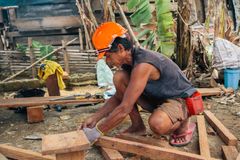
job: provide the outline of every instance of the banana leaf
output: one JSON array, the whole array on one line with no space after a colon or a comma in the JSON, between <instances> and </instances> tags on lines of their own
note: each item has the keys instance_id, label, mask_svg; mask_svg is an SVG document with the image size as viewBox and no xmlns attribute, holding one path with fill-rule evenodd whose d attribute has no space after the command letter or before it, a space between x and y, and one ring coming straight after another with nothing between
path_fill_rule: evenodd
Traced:
<instances>
[{"instance_id":1,"label":"banana leaf","mask_svg":"<svg viewBox=\"0 0 240 160\"><path fill-rule=\"evenodd\" d=\"M151 11L150 4L148 0L142 0L140 5L139 5L137 9L130 17L134 25L138 26L142 23L149 23L152 17Z\"/></svg>"}]
</instances>

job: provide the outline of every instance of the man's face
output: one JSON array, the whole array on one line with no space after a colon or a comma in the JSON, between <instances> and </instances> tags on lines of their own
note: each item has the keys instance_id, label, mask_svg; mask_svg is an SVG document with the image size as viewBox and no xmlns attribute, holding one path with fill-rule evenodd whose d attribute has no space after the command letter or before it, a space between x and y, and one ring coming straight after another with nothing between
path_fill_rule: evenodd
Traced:
<instances>
[{"instance_id":1,"label":"man's face","mask_svg":"<svg viewBox=\"0 0 240 160\"><path fill-rule=\"evenodd\" d=\"M109 52L107 51L105 55L106 55L106 63L111 67L115 66L116 67L120 68L124 62L125 49L119 48L120 49L116 52Z\"/></svg>"}]
</instances>

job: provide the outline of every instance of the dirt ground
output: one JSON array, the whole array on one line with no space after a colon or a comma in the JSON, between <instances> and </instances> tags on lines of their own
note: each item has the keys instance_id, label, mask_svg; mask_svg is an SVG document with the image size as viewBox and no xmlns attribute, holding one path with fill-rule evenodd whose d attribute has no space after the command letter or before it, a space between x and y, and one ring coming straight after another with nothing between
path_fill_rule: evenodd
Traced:
<instances>
[{"instance_id":1,"label":"dirt ground","mask_svg":"<svg viewBox=\"0 0 240 160\"><path fill-rule=\"evenodd\" d=\"M12 110L6 109L0 109L0 143L8 143L14 146L39 152L41 152L41 140L31 140L25 139L31 137L40 137L47 134L61 133L70 131L74 131L85 118L96 112L98 108L102 106L102 104L91 106L85 106L75 107L78 105L67 105L65 110L64 108L62 112L58 112L53 109L48 110L44 110L44 115L45 117L44 122L29 124L27 122L25 113L16 113ZM205 108L211 110L216 116L238 139L238 149L240 152L240 102L239 93L236 93L235 97L231 96L209 97L204 99ZM217 158L221 159L221 145L225 144L221 140L218 135L214 135L214 133L211 129L207 123L208 139L210 147L211 156ZM75 88L71 91L62 91L60 95L66 95L78 93L86 93L84 92L98 93L103 91L94 86L84 86L86 87ZM180 148L174 147L174 149L195 153L199 154L198 139L198 135L195 131L193 141L189 145ZM99 160L104 159L101 154L97 147L93 146L88 152L86 158L88 160ZM108 135L113 136L118 133L127 128L131 124L129 118L126 118L122 124L111 131ZM147 127L147 121L150 114L143 111L142 110L141 115ZM133 154L123 154L126 159L130 159L135 156ZM192 117L190 121L196 122L196 117ZM3 93L1 97L8 95L12 93ZM153 134L148 127L148 134Z\"/></svg>"}]
</instances>

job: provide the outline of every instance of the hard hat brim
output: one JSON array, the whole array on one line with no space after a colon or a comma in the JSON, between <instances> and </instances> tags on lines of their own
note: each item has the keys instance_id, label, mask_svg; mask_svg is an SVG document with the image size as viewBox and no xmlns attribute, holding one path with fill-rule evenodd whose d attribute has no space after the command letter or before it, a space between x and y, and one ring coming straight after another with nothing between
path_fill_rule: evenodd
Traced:
<instances>
[{"instance_id":1,"label":"hard hat brim","mask_svg":"<svg viewBox=\"0 0 240 160\"><path fill-rule=\"evenodd\" d=\"M97 60L99 60L103 58L105 56L106 52L100 52L102 53L98 53Z\"/></svg>"}]
</instances>

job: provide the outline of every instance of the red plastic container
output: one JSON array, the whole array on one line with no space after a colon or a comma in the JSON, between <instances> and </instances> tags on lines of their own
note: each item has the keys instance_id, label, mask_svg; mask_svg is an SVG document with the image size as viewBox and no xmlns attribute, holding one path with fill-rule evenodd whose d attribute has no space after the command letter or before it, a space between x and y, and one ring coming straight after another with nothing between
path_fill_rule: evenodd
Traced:
<instances>
[{"instance_id":1,"label":"red plastic container","mask_svg":"<svg viewBox=\"0 0 240 160\"><path fill-rule=\"evenodd\" d=\"M190 117L192 115L197 115L203 112L204 110L203 102L202 98L201 93L197 92L195 92L192 96L185 99L185 100L189 113Z\"/></svg>"}]
</instances>

